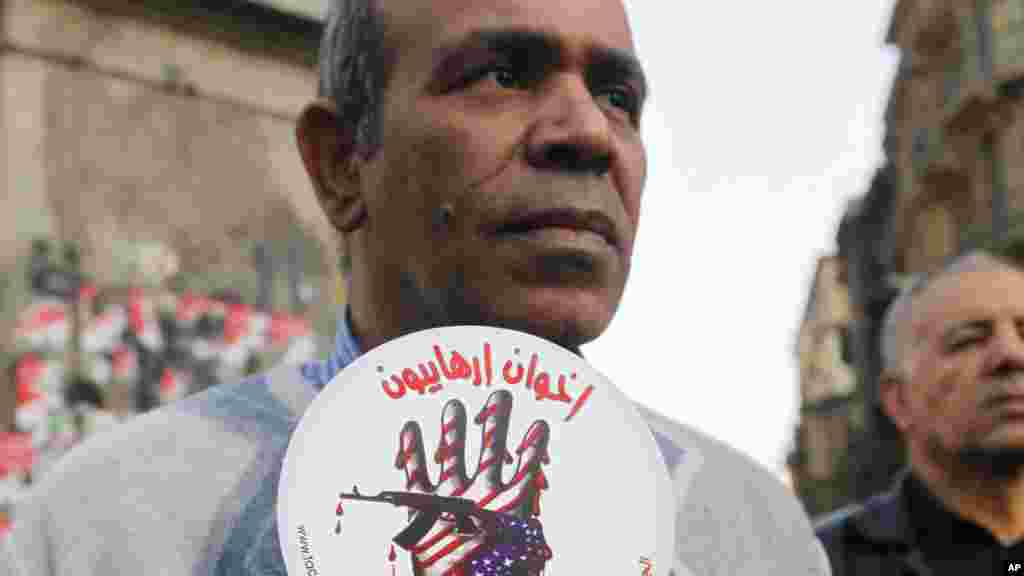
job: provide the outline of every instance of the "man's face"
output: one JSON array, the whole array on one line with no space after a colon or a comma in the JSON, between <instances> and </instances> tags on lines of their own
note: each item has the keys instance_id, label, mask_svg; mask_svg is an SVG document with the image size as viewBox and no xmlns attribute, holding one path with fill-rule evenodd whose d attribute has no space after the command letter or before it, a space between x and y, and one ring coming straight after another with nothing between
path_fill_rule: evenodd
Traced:
<instances>
[{"instance_id":1,"label":"man's face","mask_svg":"<svg viewBox=\"0 0 1024 576\"><path fill-rule=\"evenodd\" d=\"M952 456L960 460L972 456L988 459L994 456L1024 453L1024 274L989 259L971 269L939 278L919 296L912 310L911 337L916 344L911 345L907 394L908 412L905 432L913 449L926 451L932 457Z\"/></svg>"},{"instance_id":2,"label":"man's face","mask_svg":"<svg viewBox=\"0 0 1024 576\"><path fill-rule=\"evenodd\" d=\"M383 0L381 8L395 60L381 110L382 146L360 171L368 216L362 234L371 282L382 292L402 285L401 306L428 320L407 317L405 323L482 323L525 330L572 347L594 338L606 328L622 296L638 222L646 162L638 121L647 88L634 57L631 35L621 0Z\"/></svg>"}]
</instances>

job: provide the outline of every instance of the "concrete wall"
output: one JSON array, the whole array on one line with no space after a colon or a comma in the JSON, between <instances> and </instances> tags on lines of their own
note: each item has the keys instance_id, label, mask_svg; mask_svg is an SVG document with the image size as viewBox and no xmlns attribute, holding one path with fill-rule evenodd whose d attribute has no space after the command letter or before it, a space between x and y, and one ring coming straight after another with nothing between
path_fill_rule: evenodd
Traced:
<instances>
[{"instance_id":1,"label":"concrete wall","mask_svg":"<svg viewBox=\"0 0 1024 576\"><path fill-rule=\"evenodd\" d=\"M0 54L0 133L5 140L0 165L5 181L0 197L0 268L16 286L1 293L0 338L7 338L13 310L24 304L23 264L32 237L43 236L80 245L84 269L102 283L126 282L125 261L133 244L164 243L179 256L182 276L241 287L250 292L254 283L251 250L255 242L266 241L282 252L289 241L303 247L306 271L316 282L320 295L313 309L320 326L332 325L336 290L333 265L338 261L329 226L321 214L294 146L293 121L302 105L312 97L316 81L309 54L282 57L281 49L260 51L258 41L244 47L222 40L201 21L144 14L134 3L9 0L2 3L3 50Z\"/></svg>"}]
</instances>

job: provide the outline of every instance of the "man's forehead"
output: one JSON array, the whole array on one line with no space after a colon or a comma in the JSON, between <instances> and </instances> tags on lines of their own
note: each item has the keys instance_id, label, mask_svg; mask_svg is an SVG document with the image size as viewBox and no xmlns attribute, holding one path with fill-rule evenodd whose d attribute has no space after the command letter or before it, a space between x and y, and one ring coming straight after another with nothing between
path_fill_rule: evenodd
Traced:
<instances>
[{"instance_id":1,"label":"man's forehead","mask_svg":"<svg viewBox=\"0 0 1024 576\"><path fill-rule=\"evenodd\" d=\"M921 334L942 332L963 324L1009 314L1014 316L1024 314L1024 273L1006 264L992 258L980 257L966 260L938 278L918 296L914 317L915 333Z\"/></svg>"},{"instance_id":2,"label":"man's forehead","mask_svg":"<svg viewBox=\"0 0 1024 576\"><path fill-rule=\"evenodd\" d=\"M378 0L394 37L399 40L414 39L417 49L434 49L441 45L453 42L477 31L510 29L535 31L560 41L634 52L634 43L622 0Z\"/></svg>"}]
</instances>

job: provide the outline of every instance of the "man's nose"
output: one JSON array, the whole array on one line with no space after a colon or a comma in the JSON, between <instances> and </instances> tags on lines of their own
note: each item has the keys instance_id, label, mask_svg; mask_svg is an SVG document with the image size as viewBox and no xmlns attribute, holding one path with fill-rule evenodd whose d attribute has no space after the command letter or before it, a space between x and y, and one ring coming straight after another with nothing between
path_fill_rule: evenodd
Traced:
<instances>
[{"instance_id":1,"label":"man's nose","mask_svg":"<svg viewBox=\"0 0 1024 576\"><path fill-rule=\"evenodd\" d=\"M997 331L986 360L988 372L995 374L1004 374L1012 372L1024 372L1024 336L1015 328L1007 327Z\"/></svg>"},{"instance_id":2,"label":"man's nose","mask_svg":"<svg viewBox=\"0 0 1024 576\"><path fill-rule=\"evenodd\" d=\"M527 146L528 161L532 166L542 169L594 174L602 177L611 168L613 156L608 115L595 100L585 82L578 74L562 74L552 79L545 93L539 117L534 124L529 135Z\"/></svg>"}]
</instances>

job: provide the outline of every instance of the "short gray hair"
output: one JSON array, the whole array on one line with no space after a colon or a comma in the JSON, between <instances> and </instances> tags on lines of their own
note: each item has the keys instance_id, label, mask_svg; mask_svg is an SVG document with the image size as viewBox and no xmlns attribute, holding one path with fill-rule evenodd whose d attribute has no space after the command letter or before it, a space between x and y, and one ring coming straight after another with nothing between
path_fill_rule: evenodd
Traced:
<instances>
[{"instance_id":1,"label":"short gray hair","mask_svg":"<svg viewBox=\"0 0 1024 576\"><path fill-rule=\"evenodd\" d=\"M335 103L343 125L354 127L353 142L367 156L372 155L380 143L379 109L390 70L385 43L385 29L379 13L378 0L331 0L320 48L318 95Z\"/></svg>"},{"instance_id":2,"label":"short gray hair","mask_svg":"<svg viewBox=\"0 0 1024 576\"><path fill-rule=\"evenodd\" d=\"M903 332L911 320L910 313L914 299L938 279L948 275L957 273L971 266L976 258L984 258L1018 270L1022 269L1021 262L1007 251L995 249L976 249L959 253L945 259L941 265L934 270L915 275L889 306L885 314L882 327L880 345L883 371L893 374L899 374L903 367L906 342L906 336Z\"/></svg>"},{"instance_id":3,"label":"short gray hair","mask_svg":"<svg viewBox=\"0 0 1024 576\"><path fill-rule=\"evenodd\" d=\"M910 302L934 279L934 275L919 274L912 277L908 285L903 288L887 309L883 321L880 339L882 366L884 373L897 374L901 373L905 346L904 336L900 331L909 320Z\"/></svg>"}]
</instances>

